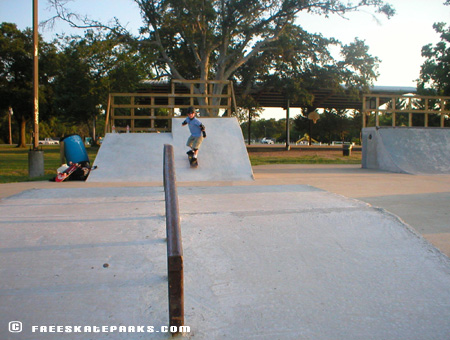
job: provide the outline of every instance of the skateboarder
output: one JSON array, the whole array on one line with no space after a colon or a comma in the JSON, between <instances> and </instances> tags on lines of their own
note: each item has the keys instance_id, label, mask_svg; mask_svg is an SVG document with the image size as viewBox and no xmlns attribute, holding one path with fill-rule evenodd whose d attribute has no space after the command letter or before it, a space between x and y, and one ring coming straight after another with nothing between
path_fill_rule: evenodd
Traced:
<instances>
[{"instance_id":1,"label":"skateboarder","mask_svg":"<svg viewBox=\"0 0 450 340\"><path fill-rule=\"evenodd\" d=\"M189 125L189 129L192 135L188 139L186 145L192 149L187 152L190 162L194 166L198 165L197 159L198 153L199 148L202 143L203 139L206 138L205 126L195 117L196 113L195 109L191 105L188 109L187 115L189 116L183 121L182 126Z\"/></svg>"}]
</instances>

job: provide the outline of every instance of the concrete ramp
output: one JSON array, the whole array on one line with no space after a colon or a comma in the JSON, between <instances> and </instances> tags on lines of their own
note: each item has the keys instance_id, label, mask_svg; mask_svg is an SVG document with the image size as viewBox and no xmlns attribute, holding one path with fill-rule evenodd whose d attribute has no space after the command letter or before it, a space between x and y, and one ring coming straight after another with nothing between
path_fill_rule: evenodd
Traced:
<instances>
[{"instance_id":1,"label":"concrete ramp","mask_svg":"<svg viewBox=\"0 0 450 340\"><path fill-rule=\"evenodd\" d=\"M100 148L94 164L98 168L91 173L88 179L89 182L163 182L163 144L172 144L174 148L177 180L182 182L191 181L240 181L253 180L253 175L241 129L236 118L199 118L206 127L207 137L203 142L199 154L199 168L190 168L186 153L188 149L185 144L190 134L188 126L181 127L181 124L185 118L172 118L172 133L151 133L107 134Z\"/></svg>"},{"instance_id":2,"label":"concrete ramp","mask_svg":"<svg viewBox=\"0 0 450 340\"><path fill-rule=\"evenodd\" d=\"M450 129L446 128L395 127L373 127L369 128L364 128L362 134L363 143L362 154L362 167L367 168L384 170L394 172L414 174L450 174Z\"/></svg>"},{"instance_id":3,"label":"concrete ramp","mask_svg":"<svg viewBox=\"0 0 450 340\"><path fill-rule=\"evenodd\" d=\"M178 188L183 242L184 270L185 324L192 330L183 337L172 337L159 330L168 325L167 270L164 194L160 187L96 187L31 190L0 201L0 272L2 276L0 287L0 339L4 340L124 340L223 340L448 340L450 332L450 259L440 253L393 215L364 203L304 185L291 184L280 186L244 185L222 186L182 186ZM32 326L100 327L101 332L44 333L32 332ZM154 332L130 330L126 333L109 330L111 326L153 326ZM15 319L23 323L23 333L9 333L6 326Z\"/></svg>"}]
</instances>

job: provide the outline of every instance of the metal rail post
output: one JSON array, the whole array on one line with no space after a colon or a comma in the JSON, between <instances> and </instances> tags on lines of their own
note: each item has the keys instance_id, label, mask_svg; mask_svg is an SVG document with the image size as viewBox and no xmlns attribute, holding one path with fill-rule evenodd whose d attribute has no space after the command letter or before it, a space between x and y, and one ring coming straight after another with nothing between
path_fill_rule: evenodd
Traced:
<instances>
[{"instance_id":1,"label":"metal rail post","mask_svg":"<svg viewBox=\"0 0 450 340\"><path fill-rule=\"evenodd\" d=\"M177 332L172 333L178 333L180 326L184 326L184 285L183 262L183 254L180 224L178 197L176 185L176 179L174 165L174 161L173 146L165 143L164 148L164 164L163 171L165 195L166 224L167 244L168 280L169 314L169 326L176 326Z\"/></svg>"}]
</instances>

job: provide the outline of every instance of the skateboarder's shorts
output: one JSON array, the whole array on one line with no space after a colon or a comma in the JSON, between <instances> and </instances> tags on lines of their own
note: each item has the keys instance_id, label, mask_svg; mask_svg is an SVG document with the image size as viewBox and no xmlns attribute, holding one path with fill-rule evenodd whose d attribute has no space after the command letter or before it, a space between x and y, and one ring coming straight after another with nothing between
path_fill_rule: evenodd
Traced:
<instances>
[{"instance_id":1,"label":"skateboarder's shorts","mask_svg":"<svg viewBox=\"0 0 450 340\"><path fill-rule=\"evenodd\" d=\"M191 135L188 139L186 146L193 148L191 149L199 149L201 144L202 144L203 138L202 136L198 137L195 137Z\"/></svg>"}]
</instances>

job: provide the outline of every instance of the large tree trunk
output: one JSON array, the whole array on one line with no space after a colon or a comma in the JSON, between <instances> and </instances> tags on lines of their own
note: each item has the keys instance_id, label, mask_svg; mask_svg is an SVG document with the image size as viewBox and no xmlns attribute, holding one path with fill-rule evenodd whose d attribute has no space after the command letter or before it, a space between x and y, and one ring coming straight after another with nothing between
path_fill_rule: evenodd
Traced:
<instances>
[{"instance_id":1,"label":"large tree trunk","mask_svg":"<svg viewBox=\"0 0 450 340\"><path fill-rule=\"evenodd\" d=\"M26 129L27 119L24 119L26 118L22 116L20 119L20 132L19 143L17 146L17 147L24 148L26 147Z\"/></svg>"}]
</instances>

